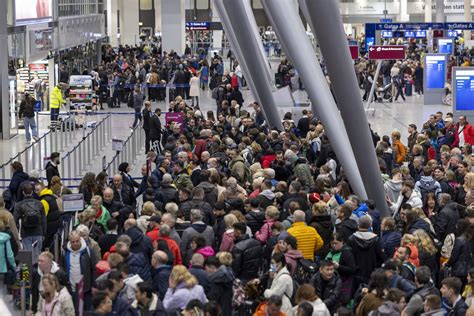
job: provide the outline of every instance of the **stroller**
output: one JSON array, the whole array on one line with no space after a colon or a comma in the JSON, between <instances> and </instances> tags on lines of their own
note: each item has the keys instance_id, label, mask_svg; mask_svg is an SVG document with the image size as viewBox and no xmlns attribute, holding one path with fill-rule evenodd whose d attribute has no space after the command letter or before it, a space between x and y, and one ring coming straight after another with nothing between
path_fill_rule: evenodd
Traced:
<instances>
[{"instance_id":1,"label":"stroller","mask_svg":"<svg viewBox=\"0 0 474 316\"><path fill-rule=\"evenodd\" d=\"M377 97L378 95L377 100L379 102L389 101L389 103L392 99L392 83L388 83L388 84L382 87L379 87L376 89Z\"/></svg>"}]
</instances>

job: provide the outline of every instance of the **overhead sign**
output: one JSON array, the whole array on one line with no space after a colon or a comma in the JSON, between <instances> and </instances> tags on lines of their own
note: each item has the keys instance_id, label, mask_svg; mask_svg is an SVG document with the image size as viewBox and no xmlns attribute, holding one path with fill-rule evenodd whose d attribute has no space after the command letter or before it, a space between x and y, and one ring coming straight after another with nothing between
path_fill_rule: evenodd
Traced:
<instances>
[{"instance_id":1,"label":"overhead sign","mask_svg":"<svg viewBox=\"0 0 474 316\"><path fill-rule=\"evenodd\" d=\"M406 38L414 38L415 36L415 32L413 31L405 31L404 36Z\"/></svg>"},{"instance_id":2,"label":"overhead sign","mask_svg":"<svg viewBox=\"0 0 474 316\"><path fill-rule=\"evenodd\" d=\"M186 22L186 28L188 28L190 30L208 30L209 28L209 22Z\"/></svg>"},{"instance_id":3,"label":"overhead sign","mask_svg":"<svg viewBox=\"0 0 474 316\"><path fill-rule=\"evenodd\" d=\"M453 104L455 111L470 111L474 110L474 67L454 67L453 70L453 79L454 83L453 96Z\"/></svg>"},{"instance_id":4,"label":"overhead sign","mask_svg":"<svg viewBox=\"0 0 474 316\"><path fill-rule=\"evenodd\" d=\"M391 31L382 31L381 33L381 37L384 38L392 38L393 36L393 32Z\"/></svg>"},{"instance_id":5,"label":"overhead sign","mask_svg":"<svg viewBox=\"0 0 474 316\"><path fill-rule=\"evenodd\" d=\"M62 196L63 211L66 212L72 212L83 211L84 209L84 198L83 194L68 194Z\"/></svg>"},{"instance_id":6,"label":"overhead sign","mask_svg":"<svg viewBox=\"0 0 474 316\"><path fill-rule=\"evenodd\" d=\"M438 38L438 53L443 54L449 54L449 55L453 54L453 39L451 38Z\"/></svg>"},{"instance_id":7,"label":"overhead sign","mask_svg":"<svg viewBox=\"0 0 474 316\"><path fill-rule=\"evenodd\" d=\"M352 59L355 60L359 59L359 47L355 45L350 45L349 47Z\"/></svg>"},{"instance_id":8,"label":"overhead sign","mask_svg":"<svg viewBox=\"0 0 474 316\"><path fill-rule=\"evenodd\" d=\"M382 46L378 45L374 45L369 47L369 59L374 60L395 60L404 59L405 57L405 46L401 45L390 45Z\"/></svg>"},{"instance_id":9,"label":"overhead sign","mask_svg":"<svg viewBox=\"0 0 474 316\"><path fill-rule=\"evenodd\" d=\"M446 80L447 55L441 54L427 54L425 57L425 81L426 89L444 89Z\"/></svg>"},{"instance_id":10,"label":"overhead sign","mask_svg":"<svg viewBox=\"0 0 474 316\"><path fill-rule=\"evenodd\" d=\"M458 31L456 30L447 30L446 35L448 37L457 37L458 35Z\"/></svg>"},{"instance_id":11,"label":"overhead sign","mask_svg":"<svg viewBox=\"0 0 474 316\"><path fill-rule=\"evenodd\" d=\"M392 23L393 21L393 19L386 18L388 19L380 19L380 23Z\"/></svg>"}]
</instances>

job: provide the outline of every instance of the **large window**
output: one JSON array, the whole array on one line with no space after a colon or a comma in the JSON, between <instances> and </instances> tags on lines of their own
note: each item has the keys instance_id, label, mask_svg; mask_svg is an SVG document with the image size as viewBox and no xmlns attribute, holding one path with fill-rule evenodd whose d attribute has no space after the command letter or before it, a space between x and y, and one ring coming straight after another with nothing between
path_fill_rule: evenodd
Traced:
<instances>
[{"instance_id":1,"label":"large window","mask_svg":"<svg viewBox=\"0 0 474 316\"><path fill-rule=\"evenodd\" d=\"M104 0L58 0L58 13L59 17L94 14L103 13L104 7Z\"/></svg>"}]
</instances>

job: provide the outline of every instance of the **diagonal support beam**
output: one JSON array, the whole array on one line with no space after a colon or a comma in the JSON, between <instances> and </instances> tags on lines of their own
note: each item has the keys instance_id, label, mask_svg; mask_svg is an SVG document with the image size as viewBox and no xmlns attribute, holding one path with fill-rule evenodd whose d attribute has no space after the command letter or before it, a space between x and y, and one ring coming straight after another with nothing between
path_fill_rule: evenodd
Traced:
<instances>
[{"instance_id":1,"label":"diagonal support beam","mask_svg":"<svg viewBox=\"0 0 474 316\"><path fill-rule=\"evenodd\" d=\"M374 200L383 217L390 216L386 200L378 162L372 140L367 119L359 90L342 20L339 9L339 0L298 0L307 7L308 19L318 40L331 80L338 104L352 147L368 196Z\"/></svg>"},{"instance_id":2,"label":"diagonal support beam","mask_svg":"<svg viewBox=\"0 0 474 316\"><path fill-rule=\"evenodd\" d=\"M306 34L304 27L296 9L293 0L262 0L265 12L271 23L287 55L295 65L301 78L304 82L305 88L312 102L312 107L314 111L321 119L324 124L325 129L337 156L344 168L346 174L353 189L362 199L366 199L367 197L362 179L354 157L346 130L319 63L315 55L311 44Z\"/></svg>"}]
</instances>

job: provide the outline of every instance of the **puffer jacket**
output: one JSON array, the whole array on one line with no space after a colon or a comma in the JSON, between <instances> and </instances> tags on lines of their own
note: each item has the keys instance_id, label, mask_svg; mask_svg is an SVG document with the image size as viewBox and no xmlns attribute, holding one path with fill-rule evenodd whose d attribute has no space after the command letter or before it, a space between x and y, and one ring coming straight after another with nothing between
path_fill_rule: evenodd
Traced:
<instances>
[{"instance_id":1,"label":"puffer jacket","mask_svg":"<svg viewBox=\"0 0 474 316\"><path fill-rule=\"evenodd\" d=\"M463 234L455 239L454 246L449 260L446 265L451 267L451 272L452 276L464 278L467 276L470 267L471 257L471 251L469 243Z\"/></svg>"},{"instance_id":2,"label":"puffer jacket","mask_svg":"<svg viewBox=\"0 0 474 316\"><path fill-rule=\"evenodd\" d=\"M387 256L388 257L392 257L395 251L395 250L400 244L402 236L399 231L383 231L381 235L381 242L384 252Z\"/></svg>"},{"instance_id":3,"label":"puffer jacket","mask_svg":"<svg viewBox=\"0 0 474 316\"><path fill-rule=\"evenodd\" d=\"M321 273L319 271L311 278L310 283L315 289L316 294L321 298L332 315L336 310L339 305L340 305L339 298L341 288L342 284L340 277L336 271L332 278L328 281L323 280Z\"/></svg>"},{"instance_id":4,"label":"puffer jacket","mask_svg":"<svg viewBox=\"0 0 474 316\"><path fill-rule=\"evenodd\" d=\"M259 231L263 224L265 219L265 213L262 211L251 211L245 215L246 222L247 226L251 229L253 235L255 235L257 231Z\"/></svg>"},{"instance_id":5,"label":"puffer jacket","mask_svg":"<svg viewBox=\"0 0 474 316\"><path fill-rule=\"evenodd\" d=\"M40 193L40 200L43 205L46 217L47 223L47 235L54 235L58 231L62 224L61 221L61 215L56 199L53 195L53 193L50 189L44 188Z\"/></svg>"},{"instance_id":6,"label":"puffer jacket","mask_svg":"<svg viewBox=\"0 0 474 316\"><path fill-rule=\"evenodd\" d=\"M161 183L161 184L158 190L158 200L162 202L164 206L165 205L170 202L172 202L179 203L178 192L171 184L165 183Z\"/></svg>"},{"instance_id":7,"label":"puffer jacket","mask_svg":"<svg viewBox=\"0 0 474 316\"><path fill-rule=\"evenodd\" d=\"M408 233L412 234L415 230L420 229L424 230L427 234L428 233L431 231L430 226L424 219L420 218L419 218L413 222L407 229Z\"/></svg>"},{"instance_id":8,"label":"puffer jacket","mask_svg":"<svg viewBox=\"0 0 474 316\"><path fill-rule=\"evenodd\" d=\"M128 257L125 260L129 267L130 273L131 274L139 275L143 280L150 280L152 276L150 262L145 256L143 253L130 253Z\"/></svg>"},{"instance_id":9,"label":"puffer jacket","mask_svg":"<svg viewBox=\"0 0 474 316\"><path fill-rule=\"evenodd\" d=\"M260 242L252 238L247 235L242 235L236 239L234 249L233 247L232 254L234 259L232 264L232 268L234 272L236 277L245 282L251 279L258 277L259 268L263 254L263 248Z\"/></svg>"},{"instance_id":10,"label":"puffer jacket","mask_svg":"<svg viewBox=\"0 0 474 316\"><path fill-rule=\"evenodd\" d=\"M310 226L314 227L323 240L324 244L323 247L316 252L316 256L325 257L328 252L329 252L330 248L330 244L331 238L334 228L330 215L316 215L311 218Z\"/></svg>"},{"instance_id":11,"label":"puffer jacket","mask_svg":"<svg viewBox=\"0 0 474 316\"><path fill-rule=\"evenodd\" d=\"M210 284L207 294L208 299L212 301L216 301L221 308L222 312L222 315L231 315L232 313L233 284L235 277L233 272L231 268L221 265L215 273L209 274L208 279Z\"/></svg>"},{"instance_id":12,"label":"puffer jacket","mask_svg":"<svg viewBox=\"0 0 474 316\"><path fill-rule=\"evenodd\" d=\"M11 245L11 236L8 234L4 232L0 232L0 273L5 273L9 270L17 268L16 267L16 262L15 264L14 254Z\"/></svg>"}]
</instances>

